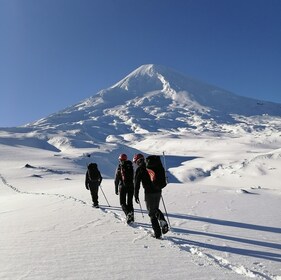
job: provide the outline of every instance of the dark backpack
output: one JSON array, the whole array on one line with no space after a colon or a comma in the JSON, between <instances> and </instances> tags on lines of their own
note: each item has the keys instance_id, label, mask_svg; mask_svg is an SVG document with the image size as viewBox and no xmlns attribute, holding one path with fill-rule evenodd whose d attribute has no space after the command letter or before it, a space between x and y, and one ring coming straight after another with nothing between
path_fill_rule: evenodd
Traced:
<instances>
[{"instance_id":1,"label":"dark backpack","mask_svg":"<svg viewBox=\"0 0 281 280\"><path fill-rule=\"evenodd\" d=\"M88 173L90 181L99 181L100 179L100 173L98 169L98 167L96 163L90 163L88 166Z\"/></svg>"},{"instance_id":2,"label":"dark backpack","mask_svg":"<svg viewBox=\"0 0 281 280\"><path fill-rule=\"evenodd\" d=\"M162 164L160 156L155 155L151 155L146 158L146 169L150 177L150 179L153 184L156 188L160 188L160 189L164 188L167 184L166 179L166 175L165 170Z\"/></svg>"},{"instance_id":3,"label":"dark backpack","mask_svg":"<svg viewBox=\"0 0 281 280\"><path fill-rule=\"evenodd\" d=\"M120 164L120 171L123 183L126 184L131 184L133 183L134 175L134 171L132 163L130 160L126 160L128 161L124 161L123 164Z\"/></svg>"}]
</instances>

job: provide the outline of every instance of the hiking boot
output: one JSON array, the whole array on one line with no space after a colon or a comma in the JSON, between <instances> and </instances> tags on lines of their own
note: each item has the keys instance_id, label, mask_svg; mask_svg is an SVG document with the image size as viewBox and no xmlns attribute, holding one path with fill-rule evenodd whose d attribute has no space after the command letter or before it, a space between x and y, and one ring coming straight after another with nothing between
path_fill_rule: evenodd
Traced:
<instances>
[{"instance_id":1,"label":"hiking boot","mask_svg":"<svg viewBox=\"0 0 281 280\"><path fill-rule=\"evenodd\" d=\"M99 208L99 204L98 203L94 203L93 206L95 208Z\"/></svg>"},{"instance_id":2,"label":"hiking boot","mask_svg":"<svg viewBox=\"0 0 281 280\"><path fill-rule=\"evenodd\" d=\"M155 236L155 238L159 239L160 238L162 234L160 225L158 220L155 216L151 218L151 222L153 231Z\"/></svg>"},{"instance_id":3,"label":"hiking boot","mask_svg":"<svg viewBox=\"0 0 281 280\"><path fill-rule=\"evenodd\" d=\"M126 217L127 223L127 224L131 224L130 223L134 222L134 213L133 212L129 212Z\"/></svg>"},{"instance_id":4,"label":"hiking boot","mask_svg":"<svg viewBox=\"0 0 281 280\"><path fill-rule=\"evenodd\" d=\"M164 220L160 220L160 225L162 232L162 234L166 234L169 230L169 228L167 222Z\"/></svg>"},{"instance_id":5,"label":"hiking boot","mask_svg":"<svg viewBox=\"0 0 281 280\"><path fill-rule=\"evenodd\" d=\"M160 236L158 235L152 234L151 236L156 239L162 239L161 234Z\"/></svg>"}]
</instances>

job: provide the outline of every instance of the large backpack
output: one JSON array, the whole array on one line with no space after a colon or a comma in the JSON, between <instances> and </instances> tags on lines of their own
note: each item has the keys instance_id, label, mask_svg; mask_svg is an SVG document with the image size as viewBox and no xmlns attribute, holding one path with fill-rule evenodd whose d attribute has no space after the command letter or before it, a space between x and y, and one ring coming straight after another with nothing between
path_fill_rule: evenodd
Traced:
<instances>
[{"instance_id":1,"label":"large backpack","mask_svg":"<svg viewBox=\"0 0 281 280\"><path fill-rule=\"evenodd\" d=\"M151 155L146 158L146 168L149 175L152 183L156 188L160 188L160 189L164 188L167 184L166 179L166 175L165 170L162 164L160 156L155 155Z\"/></svg>"},{"instance_id":2,"label":"large backpack","mask_svg":"<svg viewBox=\"0 0 281 280\"><path fill-rule=\"evenodd\" d=\"M123 162L123 163L119 165L120 167L120 171L123 183L126 185L127 184L131 184L133 183L134 175L134 171L132 163L130 160L127 160Z\"/></svg>"},{"instance_id":3,"label":"large backpack","mask_svg":"<svg viewBox=\"0 0 281 280\"><path fill-rule=\"evenodd\" d=\"M98 167L96 163L90 163L88 166L88 173L90 181L99 181L100 179L100 173L98 169Z\"/></svg>"}]
</instances>

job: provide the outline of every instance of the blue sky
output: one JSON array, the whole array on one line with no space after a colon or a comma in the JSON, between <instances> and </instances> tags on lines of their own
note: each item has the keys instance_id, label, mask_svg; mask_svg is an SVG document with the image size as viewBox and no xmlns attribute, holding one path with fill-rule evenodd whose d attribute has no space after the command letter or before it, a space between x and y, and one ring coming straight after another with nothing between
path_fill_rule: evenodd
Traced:
<instances>
[{"instance_id":1,"label":"blue sky","mask_svg":"<svg viewBox=\"0 0 281 280\"><path fill-rule=\"evenodd\" d=\"M0 92L1 96L0 119L0 127L17 126L34 121L72 105L112 85L143 64L158 64L167 66L187 75L241 95L281 103L281 1L277 0L0 0Z\"/></svg>"}]
</instances>

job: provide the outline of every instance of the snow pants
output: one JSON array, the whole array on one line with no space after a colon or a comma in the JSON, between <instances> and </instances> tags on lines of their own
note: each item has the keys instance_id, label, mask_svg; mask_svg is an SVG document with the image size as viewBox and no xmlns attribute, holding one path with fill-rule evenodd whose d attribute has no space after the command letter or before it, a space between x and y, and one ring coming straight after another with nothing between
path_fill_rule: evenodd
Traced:
<instances>
[{"instance_id":1,"label":"snow pants","mask_svg":"<svg viewBox=\"0 0 281 280\"><path fill-rule=\"evenodd\" d=\"M146 207L148 211L148 214L151 220L152 227L154 231L155 237L157 238L161 236L161 232L160 221L166 221L164 216L159 207L161 196L161 192L156 192L158 193L145 193L145 199Z\"/></svg>"},{"instance_id":2,"label":"snow pants","mask_svg":"<svg viewBox=\"0 0 281 280\"><path fill-rule=\"evenodd\" d=\"M133 203L134 187L132 186L122 186L120 187L119 188L119 195L120 205L126 216L127 216L128 213L132 212L132 213L134 212Z\"/></svg>"},{"instance_id":3,"label":"snow pants","mask_svg":"<svg viewBox=\"0 0 281 280\"><path fill-rule=\"evenodd\" d=\"M99 183L92 183L92 181L89 185L90 193L91 193L92 201L94 205L98 205L98 197Z\"/></svg>"}]
</instances>

